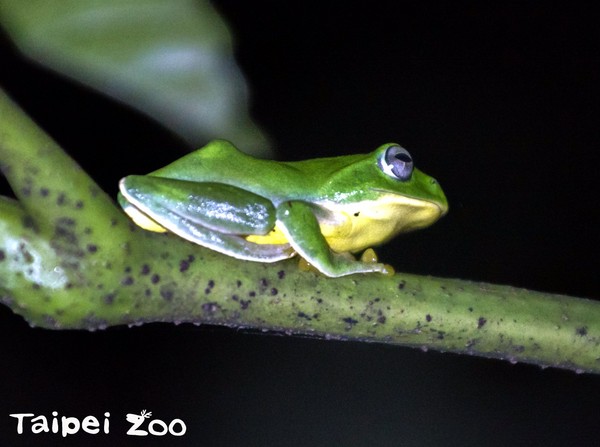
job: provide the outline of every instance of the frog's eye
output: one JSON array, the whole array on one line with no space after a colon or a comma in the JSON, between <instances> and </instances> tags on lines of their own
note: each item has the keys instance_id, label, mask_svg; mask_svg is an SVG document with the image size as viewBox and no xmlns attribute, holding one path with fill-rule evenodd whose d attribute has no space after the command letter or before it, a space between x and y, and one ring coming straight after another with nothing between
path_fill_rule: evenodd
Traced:
<instances>
[{"instance_id":1,"label":"frog's eye","mask_svg":"<svg viewBox=\"0 0 600 447\"><path fill-rule=\"evenodd\" d=\"M384 173L393 178L402 181L408 181L411 177L413 170L413 162L412 158L407 150L399 146L394 145L387 148L387 150L382 155L380 159L380 167Z\"/></svg>"}]
</instances>

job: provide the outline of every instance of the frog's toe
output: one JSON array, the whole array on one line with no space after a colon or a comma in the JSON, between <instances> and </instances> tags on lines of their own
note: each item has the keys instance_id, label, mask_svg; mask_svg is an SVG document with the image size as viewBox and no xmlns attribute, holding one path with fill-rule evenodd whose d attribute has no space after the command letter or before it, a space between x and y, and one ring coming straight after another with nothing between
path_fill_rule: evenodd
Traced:
<instances>
[{"instance_id":1,"label":"frog's toe","mask_svg":"<svg viewBox=\"0 0 600 447\"><path fill-rule=\"evenodd\" d=\"M370 263L377 263L378 261L378 257L376 253L373 248L367 248L362 254L360 260L361 262Z\"/></svg>"}]
</instances>

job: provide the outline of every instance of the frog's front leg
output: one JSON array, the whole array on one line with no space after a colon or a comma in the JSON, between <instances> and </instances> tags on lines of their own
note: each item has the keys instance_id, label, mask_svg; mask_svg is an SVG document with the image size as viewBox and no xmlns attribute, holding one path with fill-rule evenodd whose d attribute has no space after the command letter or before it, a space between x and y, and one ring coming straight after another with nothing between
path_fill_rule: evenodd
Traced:
<instances>
[{"instance_id":1,"label":"frog's front leg","mask_svg":"<svg viewBox=\"0 0 600 447\"><path fill-rule=\"evenodd\" d=\"M352 256L333 252L321 232L319 223L310 205L304 202L296 201L283 202L278 206L276 215L279 226L296 252L325 275L332 277L337 277L357 273L367 273L372 272L389 273L383 264L357 261Z\"/></svg>"},{"instance_id":2,"label":"frog's front leg","mask_svg":"<svg viewBox=\"0 0 600 447\"><path fill-rule=\"evenodd\" d=\"M294 256L294 252L289 244L257 244L247 241L244 236L252 234L267 234L275 225L275 208L270 200L248 191L227 184L194 182L151 176L128 176L121 180L119 202L136 223L146 229L153 231L169 231L189 241L227 255L240 259L263 262L274 262Z\"/></svg>"}]
</instances>

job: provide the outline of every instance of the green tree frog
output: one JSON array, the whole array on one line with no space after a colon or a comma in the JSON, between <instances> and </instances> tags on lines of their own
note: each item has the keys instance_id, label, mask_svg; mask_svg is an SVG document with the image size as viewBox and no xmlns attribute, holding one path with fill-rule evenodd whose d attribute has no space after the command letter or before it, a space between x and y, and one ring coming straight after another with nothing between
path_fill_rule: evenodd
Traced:
<instances>
[{"instance_id":1,"label":"green tree frog","mask_svg":"<svg viewBox=\"0 0 600 447\"><path fill-rule=\"evenodd\" d=\"M430 225L447 212L448 208L446 197L437 181L413 167L413 161L407 150L394 143L384 144L371 153L289 162L256 159L240 151L227 141L215 140L204 147L148 175L130 175L120 181L119 203L135 223L147 230L162 232L168 231L192 242L230 256L244 260L263 262L276 262L298 254L322 273L331 277L370 272L388 273L389 267L379 263L358 261L351 254L381 244L398 234Z\"/></svg>"}]
</instances>

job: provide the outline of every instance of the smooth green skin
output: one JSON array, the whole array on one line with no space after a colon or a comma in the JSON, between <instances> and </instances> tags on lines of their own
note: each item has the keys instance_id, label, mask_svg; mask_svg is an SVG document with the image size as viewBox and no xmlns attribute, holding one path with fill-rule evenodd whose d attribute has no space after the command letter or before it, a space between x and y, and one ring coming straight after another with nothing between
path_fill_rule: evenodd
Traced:
<instances>
[{"instance_id":1,"label":"smooth green skin","mask_svg":"<svg viewBox=\"0 0 600 447\"><path fill-rule=\"evenodd\" d=\"M445 195L436 180L413 168L410 178L402 180L383 172L380 160L394 143L384 144L371 153L293 162L281 162L257 159L243 153L225 140L216 140L204 147L146 176L128 176L121 180L119 203L129 213L138 212L158 225L192 242L240 259L262 262L273 262L288 258L297 253L326 275L334 277L357 273L376 272L389 273L383 264L357 261L347 252L355 252L384 242L398 233L427 226L446 212L448 207ZM267 237L266 242L256 243L239 236L268 234L277 227L280 236L276 241ZM321 225L327 225L330 231L324 236ZM426 214L415 212L422 208L426 210Z\"/></svg>"}]
</instances>

